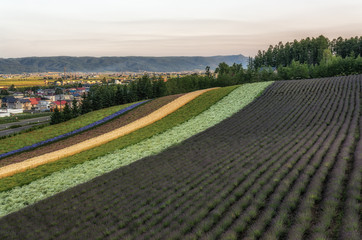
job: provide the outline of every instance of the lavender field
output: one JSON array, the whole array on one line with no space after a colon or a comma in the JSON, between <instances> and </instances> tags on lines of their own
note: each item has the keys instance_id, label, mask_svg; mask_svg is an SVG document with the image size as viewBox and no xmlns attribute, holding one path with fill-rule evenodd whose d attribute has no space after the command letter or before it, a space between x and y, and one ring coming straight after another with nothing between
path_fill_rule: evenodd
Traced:
<instances>
[{"instance_id":1,"label":"lavender field","mask_svg":"<svg viewBox=\"0 0 362 240\"><path fill-rule=\"evenodd\" d=\"M305 80L279 81L269 86L260 97L226 120L156 155L137 161L20 210L0 218L0 239L192 239L361 239L361 194L362 168L361 111L362 75Z\"/></svg>"}]
</instances>

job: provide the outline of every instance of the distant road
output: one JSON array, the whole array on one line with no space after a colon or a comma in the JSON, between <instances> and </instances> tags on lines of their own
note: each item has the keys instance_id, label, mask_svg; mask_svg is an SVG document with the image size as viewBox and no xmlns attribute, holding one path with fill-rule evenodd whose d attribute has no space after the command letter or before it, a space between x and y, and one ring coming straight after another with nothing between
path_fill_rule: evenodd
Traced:
<instances>
[{"instance_id":1,"label":"distant road","mask_svg":"<svg viewBox=\"0 0 362 240\"><path fill-rule=\"evenodd\" d=\"M47 116L43 117L35 118L31 119L19 120L19 122L15 122L3 124L0 124L0 137L9 135L15 133L31 128L31 127L46 123L50 121L50 116ZM23 127L20 127L12 129L10 127L14 125L20 125Z\"/></svg>"},{"instance_id":2,"label":"distant road","mask_svg":"<svg viewBox=\"0 0 362 240\"><path fill-rule=\"evenodd\" d=\"M19 120L18 122L14 122L2 124L0 124L0 130L6 129L10 127L10 126L17 125L22 125L22 126L34 123L46 122L50 121L50 116L44 116L46 117L41 117L29 119Z\"/></svg>"}]
</instances>

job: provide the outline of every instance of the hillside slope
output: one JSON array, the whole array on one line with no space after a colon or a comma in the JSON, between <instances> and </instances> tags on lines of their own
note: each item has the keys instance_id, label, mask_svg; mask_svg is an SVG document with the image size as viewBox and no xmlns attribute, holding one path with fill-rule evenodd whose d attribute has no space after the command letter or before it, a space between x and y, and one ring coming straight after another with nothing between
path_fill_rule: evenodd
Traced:
<instances>
[{"instance_id":1,"label":"hillside slope","mask_svg":"<svg viewBox=\"0 0 362 240\"><path fill-rule=\"evenodd\" d=\"M63 72L65 67L68 72L102 72L106 71L117 72L141 72L145 71L156 72L174 72L198 70L205 70L205 66L210 66L214 70L220 62L225 62L230 65L234 63L241 63L246 68L248 58L242 55L231 55L229 56L195 57L70 57L66 56L52 57L36 57L18 58L0 59L0 74L31 72Z\"/></svg>"},{"instance_id":2,"label":"hillside slope","mask_svg":"<svg viewBox=\"0 0 362 240\"><path fill-rule=\"evenodd\" d=\"M285 81L275 82L255 101L231 117L214 126L159 154L140 160L17 212L0 219L0 235L1 239L28 238L70 238L75 235L80 238L125 239L180 239L189 238L252 239L256 238L281 239L359 239L361 233L360 210L361 172L362 168L361 109L362 75L298 81Z\"/></svg>"}]
</instances>

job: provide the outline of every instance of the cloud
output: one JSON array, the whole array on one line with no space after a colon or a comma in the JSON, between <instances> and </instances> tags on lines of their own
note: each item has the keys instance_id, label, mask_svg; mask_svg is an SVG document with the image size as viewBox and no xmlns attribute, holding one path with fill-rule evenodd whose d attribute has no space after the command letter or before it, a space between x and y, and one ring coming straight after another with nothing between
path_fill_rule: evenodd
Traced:
<instances>
[{"instance_id":1,"label":"cloud","mask_svg":"<svg viewBox=\"0 0 362 240\"><path fill-rule=\"evenodd\" d=\"M60 3L53 1L37 1L19 6L11 1L6 0L1 9L5 9L0 16L0 30L2 39L0 43L0 57L72 55L74 56L87 55L103 56L146 55L158 56L163 55L193 55L242 54L254 56L259 49L264 49L281 41L285 42L307 37L316 37L322 34L330 38L334 38L339 36L348 37L359 35L362 22L362 9L360 1L348 0L342 2L338 1L309 0L291 5L290 1L282 0L272 2L259 0L248 2L232 0L222 4L218 1L186 1L177 2L176 6L170 1L137 1L127 4L123 1L117 1L107 0L101 5L94 0L85 1L77 1L72 5L70 0Z\"/></svg>"}]
</instances>

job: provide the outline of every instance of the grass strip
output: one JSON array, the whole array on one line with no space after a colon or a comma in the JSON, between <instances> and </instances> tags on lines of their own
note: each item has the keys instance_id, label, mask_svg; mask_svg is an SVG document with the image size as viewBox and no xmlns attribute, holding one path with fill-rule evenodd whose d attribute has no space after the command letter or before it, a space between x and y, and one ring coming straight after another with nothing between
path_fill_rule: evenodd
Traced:
<instances>
[{"instance_id":1,"label":"grass strip","mask_svg":"<svg viewBox=\"0 0 362 240\"><path fill-rule=\"evenodd\" d=\"M75 130L86 126L102 119L133 104L135 103L128 103L130 104L119 105L108 108L95 111L82 115L78 117L62 123L48 126L43 128L17 135L7 138L0 140L0 154L8 152L22 148L31 145L35 144L41 141L44 141Z\"/></svg>"},{"instance_id":2,"label":"grass strip","mask_svg":"<svg viewBox=\"0 0 362 240\"><path fill-rule=\"evenodd\" d=\"M16 211L29 205L72 187L90 180L93 178L147 156L158 153L169 147L178 143L220 122L235 113L248 104L262 91L272 82L265 83L245 84L233 91L233 88L223 88L206 93L160 121L145 128L139 130L127 136L134 136L126 140L136 140L137 134L141 135L155 127L161 134L156 135L138 143L114 152L114 153L99 157L92 161L80 160L81 157L75 158L84 163L54 173L44 178L36 180L27 185L20 187L16 187L8 191L0 192L0 216ZM211 104L210 98L215 97L216 93L220 93L227 90L232 91L228 96L219 101L215 104ZM116 140L106 144L108 149L112 148L117 149L120 142ZM47 170L46 165L23 173L30 177L37 172L31 172L38 169ZM96 153L97 148L87 151L89 157ZM190 120L178 125L182 118L186 119L188 115ZM176 120L180 120L176 125L172 122ZM197 116L192 118L190 111ZM198 114L197 107L202 114ZM61 161L64 165L68 161ZM163 131L159 129L165 127ZM10 177L13 178L20 174Z\"/></svg>"},{"instance_id":3,"label":"grass strip","mask_svg":"<svg viewBox=\"0 0 362 240\"><path fill-rule=\"evenodd\" d=\"M58 141L83 132L103 124L118 117L126 112L131 110L149 101L150 100L146 100L144 101L135 103L116 112L100 120L94 122L85 126L69 132L57 136L43 141L38 142L34 144L30 145L8 152L1 154L0 153L0 158L8 157L8 156L19 153L27 151Z\"/></svg>"},{"instance_id":4,"label":"grass strip","mask_svg":"<svg viewBox=\"0 0 362 240\"><path fill-rule=\"evenodd\" d=\"M156 134L160 134L168 129L184 122L204 111L236 88L237 87L228 87L226 88L222 88L207 92L195 99L168 116L153 124L103 145L60 160L56 162L51 163L5 178L0 179L0 192L9 190L15 187L24 185L36 180L47 176L60 170L73 167L78 164L103 156L116 150L124 148L137 143L151 137Z\"/></svg>"},{"instance_id":5,"label":"grass strip","mask_svg":"<svg viewBox=\"0 0 362 240\"><path fill-rule=\"evenodd\" d=\"M215 89L205 89L188 93L178 98L149 114L126 125L111 131L75 144L71 146L28 159L18 163L14 163L0 168L0 178L11 176L17 173L25 171L36 167L42 165L59 160L66 157L71 156L90 149L96 147L103 145L107 143L153 123L160 120L178 109L199 96L206 92ZM120 111L124 111L141 103L136 103ZM105 118L101 121L111 117L112 115ZM121 114L118 111L116 114Z\"/></svg>"},{"instance_id":6,"label":"grass strip","mask_svg":"<svg viewBox=\"0 0 362 240\"><path fill-rule=\"evenodd\" d=\"M79 134L74 135L65 139L34 149L30 151L24 152L11 157L8 157L4 159L0 159L0 168L14 163L21 162L27 159L42 155L48 153L65 148L94 137L99 136L103 134L111 131L122 126L124 126L136 120L149 114L170 102L183 95L184 94L177 94L163 97L151 100L148 104L143 104L140 106L111 120L104 124L95 127ZM128 108L120 110L123 111ZM120 111L116 112L119 113Z\"/></svg>"}]
</instances>

